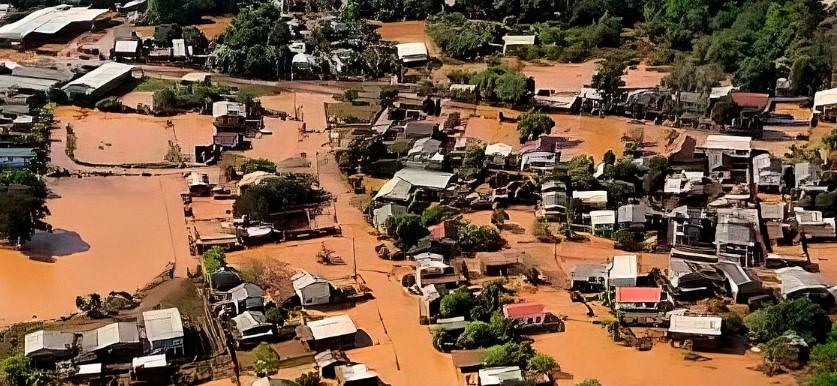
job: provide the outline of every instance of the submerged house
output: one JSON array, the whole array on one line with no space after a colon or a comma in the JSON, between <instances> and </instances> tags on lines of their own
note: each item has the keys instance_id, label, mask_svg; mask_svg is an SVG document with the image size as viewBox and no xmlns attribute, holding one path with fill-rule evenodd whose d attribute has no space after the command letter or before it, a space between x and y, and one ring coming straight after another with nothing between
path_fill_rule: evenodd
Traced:
<instances>
[{"instance_id":1,"label":"submerged house","mask_svg":"<svg viewBox=\"0 0 837 386\"><path fill-rule=\"evenodd\" d=\"M834 294L831 289L832 286L825 281L819 274L806 271L800 267L786 267L775 270L781 283L781 293L782 297L787 299L792 298L806 297L814 300L830 302L834 302Z\"/></svg>"},{"instance_id":2,"label":"submerged house","mask_svg":"<svg viewBox=\"0 0 837 386\"><path fill-rule=\"evenodd\" d=\"M599 292L605 289L605 284L607 277L607 267L602 264L579 264L570 271L570 281L571 289L583 292Z\"/></svg>"},{"instance_id":3,"label":"submerged house","mask_svg":"<svg viewBox=\"0 0 837 386\"><path fill-rule=\"evenodd\" d=\"M378 386L381 382L377 373L368 369L366 365L362 364L356 364L350 365L346 365L338 366L334 368L336 378L339 386Z\"/></svg>"},{"instance_id":4,"label":"submerged house","mask_svg":"<svg viewBox=\"0 0 837 386\"><path fill-rule=\"evenodd\" d=\"M751 144L752 140L750 137L746 137L723 135L708 135L704 144L696 149L703 153L707 163L706 167L710 177L719 181L723 184L734 184L749 183L750 179L750 162Z\"/></svg>"},{"instance_id":5,"label":"submerged house","mask_svg":"<svg viewBox=\"0 0 837 386\"><path fill-rule=\"evenodd\" d=\"M358 330L352 320L348 315L339 315L321 319L316 321L310 321L296 329L297 338L306 343L310 349L317 351L322 351L327 349L338 350L346 348L354 348L356 335Z\"/></svg>"},{"instance_id":6,"label":"submerged house","mask_svg":"<svg viewBox=\"0 0 837 386\"><path fill-rule=\"evenodd\" d=\"M261 312L257 311L246 311L232 318L234 329L233 335L238 345L250 343L257 343L263 339L275 336L274 325L268 322L265 315Z\"/></svg>"},{"instance_id":7,"label":"submerged house","mask_svg":"<svg viewBox=\"0 0 837 386\"><path fill-rule=\"evenodd\" d=\"M116 322L82 334L82 351L95 353L104 358L111 359L121 356L132 357L142 352L142 346L139 337L138 326L136 322Z\"/></svg>"},{"instance_id":8,"label":"submerged house","mask_svg":"<svg viewBox=\"0 0 837 386\"><path fill-rule=\"evenodd\" d=\"M751 297L763 293L762 283L758 276L750 271L745 269L738 264L733 262L721 262L716 263L716 267L722 272L726 279L726 285L731 297L740 303L745 302Z\"/></svg>"},{"instance_id":9,"label":"submerged house","mask_svg":"<svg viewBox=\"0 0 837 386\"><path fill-rule=\"evenodd\" d=\"M405 168L398 171L393 178L383 185L372 200L379 201L386 201L410 204L417 196L424 201L431 201L452 191L456 178L455 174L421 169L409 168Z\"/></svg>"},{"instance_id":10,"label":"submerged house","mask_svg":"<svg viewBox=\"0 0 837 386\"><path fill-rule=\"evenodd\" d=\"M667 300L661 287L617 287L614 305L614 310L617 311L621 321L626 324L655 325L662 323L662 314L670 309L667 305Z\"/></svg>"},{"instance_id":11,"label":"submerged house","mask_svg":"<svg viewBox=\"0 0 837 386\"><path fill-rule=\"evenodd\" d=\"M622 255L618 256L614 256L607 266L607 287L633 287L637 285L637 280L639 276L639 263L636 255Z\"/></svg>"},{"instance_id":12,"label":"submerged house","mask_svg":"<svg viewBox=\"0 0 837 386\"><path fill-rule=\"evenodd\" d=\"M229 301L233 308L234 315L240 314L246 311L261 310L264 308L265 302L265 293L263 289L255 284L246 282L237 286L229 291Z\"/></svg>"}]
</instances>

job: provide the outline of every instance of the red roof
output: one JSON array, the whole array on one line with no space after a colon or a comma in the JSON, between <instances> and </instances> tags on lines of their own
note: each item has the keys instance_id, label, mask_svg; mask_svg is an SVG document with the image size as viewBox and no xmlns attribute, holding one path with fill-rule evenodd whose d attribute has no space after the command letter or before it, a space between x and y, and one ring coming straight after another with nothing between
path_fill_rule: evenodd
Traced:
<instances>
[{"instance_id":1,"label":"red roof","mask_svg":"<svg viewBox=\"0 0 837 386\"><path fill-rule=\"evenodd\" d=\"M439 224L428 227L430 234L430 238L434 240L441 240L446 238L455 240L458 239L458 224L456 220L446 220Z\"/></svg>"},{"instance_id":2,"label":"red roof","mask_svg":"<svg viewBox=\"0 0 837 386\"><path fill-rule=\"evenodd\" d=\"M743 107L762 109L762 108L766 107L769 101L769 94L756 93L736 92L731 94L730 94L733 102L737 105Z\"/></svg>"},{"instance_id":3,"label":"red roof","mask_svg":"<svg viewBox=\"0 0 837 386\"><path fill-rule=\"evenodd\" d=\"M641 303L648 302L655 303L660 302L661 298L662 290L660 287L618 287L616 294L616 303Z\"/></svg>"},{"instance_id":4,"label":"red roof","mask_svg":"<svg viewBox=\"0 0 837 386\"><path fill-rule=\"evenodd\" d=\"M516 303L514 304L508 304L503 306L503 311L504 315L508 318L517 318L524 317L532 315L542 315L544 312L544 305L539 303Z\"/></svg>"}]
</instances>

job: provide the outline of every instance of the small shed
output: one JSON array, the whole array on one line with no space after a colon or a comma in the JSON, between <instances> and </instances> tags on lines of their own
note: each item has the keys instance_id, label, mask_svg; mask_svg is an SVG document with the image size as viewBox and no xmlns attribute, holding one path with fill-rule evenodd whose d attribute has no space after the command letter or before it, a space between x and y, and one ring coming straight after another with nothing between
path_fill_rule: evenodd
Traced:
<instances>
[{"instance_id":1,"label":"small shed","mask_svg":"<svg viewBox=\"0 0 837 386\"><path fill-rule=\"evenodd\" d=\"M571 289L583 292L598 292L604 289L607 276L607 267L603 264L578 264L570 272L570 279Z\"/></svg>"},{"instance_id":2,"label":"small shed","mask_svg":"<svg viewBox=\"0 0 837 386\"><path fill-rule=\"evenodd\" d=\"M592 234L595 236L606 237L610 237L614 229L617 215L615 211L611 210L595 210L589 212L591 225Z\"/></svg>"},{"instance_id":3,"label":"small shed","mask_svg":"<svg viewBox=\"0 0 837 386\"><path fill-rule=\"evenodd\" d=\"M426 45L422 42L414 42L412 43L404 43L396 45L397 54L399 59L406 64L421 63L426 62L429 58Z\"/></svg>"},{"instance_id":4,"label":"small shed","mask_svg":"<svg viewBox=\"0 0 837 386\"><path fill-rule=\"evenodd\" d=\"M136 322L116 322L82 334L82 347L84 351L91 352L95 352L112 357L120 355L128 355L139 354L142 348L139 338L138 327Z\"/></svg>"},{"instance_id":5,"label":"small shed","mask_svg":"<svg viewBox=\"0 0 837 386\"><path fill-rule=\"evenodd\" d=\"M528 46L535 45L536 41L536 35L506 35L502 37L503 42L503 54L505 55L509 47L514 46Z\"/></svg>"},{"instance_id":6,"label":"small shed","mask_svg":"<svg viewBox=\"0 0 837 386\"><path fill-rule=\"evenodd\" d=\"M303 271L296 274L291 278L295 293L300 300L301 306L308 306L326 304L330 303L331 285L329 281L323 277L314 275L306 271Z\"/></svg>"},{"instance_id":7,"label":"small shed","mask_svg":"<svg viewBox=\"0 0 837 386\"><path fill-rule=\"evenodd\" d=\"M261 312L257 311L246 311L232 318L232 321L235 327L235 335L236 340L239 344L257 341L274 335L274 325L268 322L265 315Z\"/></svg>"}]
</instances>

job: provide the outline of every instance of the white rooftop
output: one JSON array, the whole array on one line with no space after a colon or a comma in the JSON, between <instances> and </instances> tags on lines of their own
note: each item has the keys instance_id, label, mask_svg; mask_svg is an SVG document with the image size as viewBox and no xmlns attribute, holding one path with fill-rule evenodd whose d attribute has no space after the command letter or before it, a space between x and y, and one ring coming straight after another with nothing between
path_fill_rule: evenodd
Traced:
<instances>
[{"instance_id":1,"label":"white rooftop","mask_svg":"<svg viewBox=\"0 0 837 386\"><path fill-rule=\"evenodd\" d=\"M516 366L507 366L505 367L495 367L480 369L478 373L479 377L479 383L481 386L500 385L507 383L509 381L519 381L524 379L520 368Z\"/></svg>"},{"instance_id":2,"label":"white rooftop","mask_svg":"<svg viewBox=\"0 0 837 386\"><path fill-rule=\"evenodd\" d=\"M584 203L607 203L607 191L573 191L573 199L580 199Z\"/></svg>"},{"instance_id":3,"label":"white rooftop","mask_svg":"<svg viewBox=\"0 0 837 386\"><path fill-rule=\"evenodd\" d=\"M635 279L639 274L639 267L637 255L620 255L618 256L614 256L611 265L609 277L612 279Z\"/></svg>"},{"instance_id":4,"label":"white rooftop","mask_svg":"<svg viewBox=\"0 0 837 386\"><path fill-rule=\"evenodd\" d=\"M373 371L370 371L365 364L357 364L351 365L339 366L335 368L335 371L341 374L341 377L344 383L353 381L357 381L367 379L377 378L378 374Z\"/></svg>"},{"instance_id":5,"label":"white rooftop","mask_svg":"<svg viewBox=\"0 0 837 386\"><path fill-rule=\"evenodd\" d=\"M146 336L149 341L153 342L184 337L184 331L180 311L176 308L168 308L170 309L155 310L143 312L143 318L146 332Z\"/></svg>"},{"instance_id":6,"label":"white rooftop","mask_svg":"<svg viewBox=\"0 0 837 386\"><path fill-rule=\"evenodd\" d=\"M707 149L726 150L744 150L748 151L751 150L751 145L752 139L749 137L722 135L708 135L703 146L702 147Z\"/></svg>"},{"instance_id":7,"label":"white rooftop","mask_svg":"<svg viewBox=\"0 0 837 386\"><path fill-rule=\"evenodd\" d=\"M94 70L71 82L64 86L62 89L66 90L72 86L80 86L91 90L95 90L100 88L112 81L112 80L132 71L134 67L131 65L114 62L106 62Z\"/></svg>"},{"instance_id":8,"label":"white rooftop","mask_svg":"<svg viewBox=\"0 0 837 386\"><path fill-rule=\"evenodd\" d=\"M669 332L689 334L721 336L722 319L721 317L709 316L699 316L671 315L670 322Z\"/></svg>"},{"instance_id":9,"label":"white rooftop","mask_svg":"<svg viewBox=\"0 0 837 386\"><path fill-rule=\"evenodd\" d=\"M102 327L96 330L97 342L96 349L101 349L113 345L123 343L139 343L138 329L136 323L130 322L117 322Z\"/></svg>"},{"instance_id":10,"label":"white rooftop","mask_svg":"<svg viewBox=\"0 0 837 386\"><path fill-rule=\"evenodd\" d=\"M398 58L406 62L413 61L427 60L428 52L425 43L421 42L415 42L413 43L404 43L396 45L397 52Z\"/></svg>"},{"instance_id":11,"label":"white rooftop","mask_svg":"<svg viewBox=\"0 0 837 386\"><path fill-rule=\"evenodd\" d=\"M107 12L107 9L92 9L84 7L72 7L68 5L59 5L38 10L15 22L0 27L0 39L21 40L31 33L54 34L60 31L71 23L79 22L92 21L101 15Z\"/></svg>"},{"instance_id":12,"label":"white rooftop","mask_svg":"<svg viewBox=\"0 0 837 386\"><path fill-rule=\"evenodd\" d=\"M242 116L246 114L246 106L242 103L226 101L213 102L213 118L217 118L223 116L229 115L238 116Z\"/></svg>"},{"instance_id":13,"label":"white rooftop","mask_svg":"<svg viewBox=\"0 0 837 386\"><path fill-rule=\"evenodd\" d=\"M42 350L51 350L58 351L69 350L74 341L74 335L70 333L66 333L57 331L48 331L40 330L35 332L27 334L25 337L24 348L24 354L28 356L32 353Z\"/></svg>"},{"instance_id":14,"label":"white rooftop","mask_svg":"<svg viewBox=\"0 0 837 386\"><path fill-rule=\"evenodd\" d=\"M133 358L132 365L133 369L142 368L153 368L164 367L167 365L166 358L166 354L158 354L160 355L155 355Z\"/></svg>"},{"instance_id":15,"label":"white rooftop","mask_svg":"<svg viewBox=\"0 0 837 386\"><path fill-rule=\"evenodd\" d=\"M311 321L307 323L307 327L311 330L312 336L316 339L322 339L353 334L357 332L356 326L348 315L339 315L315 321Z\"/></svg>"}]
</instances>

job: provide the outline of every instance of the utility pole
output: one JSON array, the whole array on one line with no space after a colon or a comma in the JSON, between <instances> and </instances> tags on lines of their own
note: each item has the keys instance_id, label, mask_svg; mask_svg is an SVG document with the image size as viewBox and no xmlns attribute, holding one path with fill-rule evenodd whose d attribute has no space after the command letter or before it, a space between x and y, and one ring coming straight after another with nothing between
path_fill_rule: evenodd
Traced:
<instances>
[{"instance_id":1,"label":"utility pole","mask_svg":"<svg viewBox=\"0 0 837 386\"><path fill-rule=\"evenodd\" d=\"M353 276L356 281L358 276L357 271L357 262L356 258L355 241L355 237L352 237L352 244L353 264L353 269L354 273Z\"/></svg>"}]
</instances>

